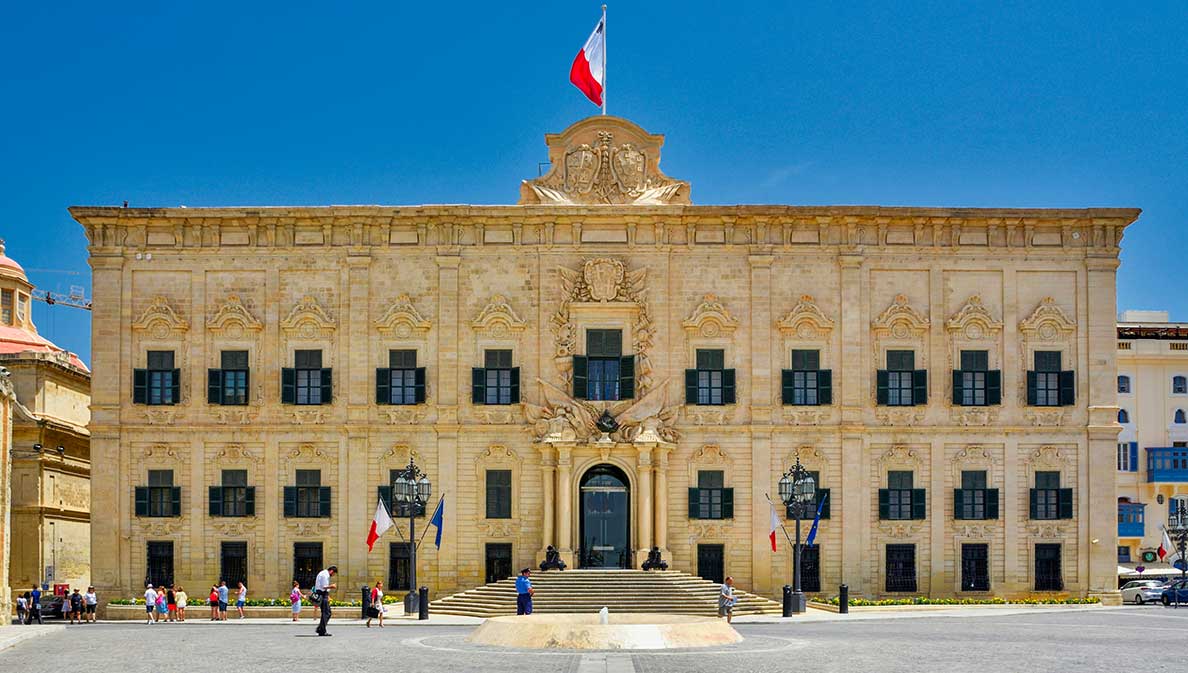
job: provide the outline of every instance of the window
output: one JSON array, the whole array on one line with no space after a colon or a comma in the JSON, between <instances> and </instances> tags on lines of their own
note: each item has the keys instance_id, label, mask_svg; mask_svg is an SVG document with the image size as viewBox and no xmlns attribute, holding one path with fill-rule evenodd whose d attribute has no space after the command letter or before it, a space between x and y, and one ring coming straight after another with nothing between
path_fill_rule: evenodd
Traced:
<instances>
[{"instance_id":1,"label":"window","mask_svg":"<svg viewBox=\"0 0 1188 673\"><path fill-rule=\"evenodd\" d=\"M174 351L147 351L147 369L134 369L133 394L133 403L153 405L171 405L180 402L180 371L174 368Z\"/></svg>"},{"instance_id":2,"label":"window","mask_svg":"<svg viewBox=\"0 0 1188 673\"><path fill-rule=\"evenodd\" d=\"M1118 545L1117 550L1117 563L1131 563L1131 551L1129 546Z\"/></svg>"},{"instance_id":3,"label":"window","mask_svg":"<svg viewBox=\"0 0 1188 673\"><path fill-rule=\"evenodd\" d=\"M172 541L148 541L146 547L146 583L150 583L154 586L166 585L172 587L174 579L174 557Z\"/></svg>"},{"instance_id":4,"label":"window","mask_svg":"<svg viewBox=\"0 0 1188 673\"><path fill-rule=\"evenodd\" d=\"M980 350L962 350L960 356L962 369L953 371L953 404L961 406L979 406L996 405L1001 403L1001 371L989 369L988 351Z\"/></svg>"},{"instance_id":5,"label":"window","mask_svg":"<svg viewBox=\"0 0 1188 673\"><path fill-rule=\"evenodd\" d=\"M211 486L209 494L209 515L213 517L217 516L238 517L255 515L255 488L247 486L247 471L238 469L224 469L222 473L221 486Z\"/></svg>"},{"instance_id":6,"label":"window","mask_svg":"<svg viewBox=\"0 0 1188 673\"><path fill-rule=\"evenodd\" d=\"M805 507L803 514L804 519L811 520L815 518L819 506L821 513L821 518L826 519L830 518L830 504L829 497L830 489L826 488L821 488L821 483L820 476L818 471L809 471L809 474L813 480L816 486L816 490L814 499L810 505ZM786 517L789 519L795 519L796 513L794 505L786 505Z\"/></svg>"},{"instance_id":7,"label":"window","mask_svg":"<svg viewBox=\"0 0 1188 673\"><path fill-rule=\"evenodd\" d=\"M998 489L987 489L987 473L983 470L961 471L961 487L954 492L954 519L963 520L985 520L998 518Z\"/></svg>"},{"instance_id":8,"label":"window","mask_svg":"<svg viewBox=\"0 0 1188 673\"><path fill-rule=\"evenodd\" d=\"M511 499L512 495L512 470L486 470L486 519L509 519L512 515Z\"/></svg>"},{"instance_id":9,"label":"window","mask_svg":"<svg viewBox=\"0 0 1188 673\"><path fill-rule=\"evenodd\" d=\"M485 543L485 580L488 584L500 581L511 577L514 573L512 566L512 545L508 543Z\"/></svg>"},{"instance_id":10,"label":"window","mask_svg":"<svg viewBox=\"0 0 1188 673\"><path fill-rule=\"evenodd\" d=\"M388 586L391 593L399 595L395 592L408 592L411 588L411 556L408 542L392 542L389 546L389 561Z\"/></svg>"},{"instance_id":11,"label":"window","mask_svg":"<svg viewBox=\"0 0 1188 673\"><path fill-rule=\"evenodd\" d=\"M1188 378L1181 375L1177 375L1172 378L1172 394L1188 394Z\"/></svg>"},{"instance_id":12,"label":"window","mask_svg":"<svg viewBox=\"0 0 1188 673\"><path fill-rule=\"evenodd\" d=\"M961 591L989 591L990 587L988 567L988 544L962 544Z\"/></svg>"},{"instance_id":13,"label":"window","mask_svg":"<svg viewBox=\"0 0 1188 673\"><path fill-rule=\"evenodd\" d=\"M175 517L181 515L180 496L180 487L173 486L173 470L147 470L148 486L135 488L135 510L136 516L147 517Z\"/></svg>"},{"instance_id":14,"label":"window","mask_svg":"<svg viewBox=\"0 0 1188 673\"><path fill-rule=\"evenodd\" d=\"M220 579L226 582L229 587L236 587L239 582L247 583L247 542L241 541L223 541L220 546Z\"/></svg>"},{"instance_id":15,"label":"window","mask_svg":"<svg viewBox=\"0 0 1188 673\"><path fill-rule=\"evenodd\" d=\"M573 356L574 397L593 400L618 400L634 398L634 356L622 354L622 330L602 329L589 329L587 333L586 356Z\"/></svg>"},{"instance_id":16,"label":"window","mask_svg":"<svg viewBox=\"0 0 1188 673\"><path fill-rule=\"evenodd\" d=\"M1072 519L1072 488L1060 488L1060 473L1056 471L1036 471L1035 476L1035 488L1031 489L1030 502L1030 518L1037 520Z\"/></svg>"},{"instance_id":17,"label":"window","mask_svg":"<svg viewBox=\"0 0 1188 673\"><path fill-rule=\"evenodd\" d=\"M330 517L331 488L327 486L321 486L321 470L299 469L296 472L296 486L284 486L284 516L303 518Z\"/></svg>"},{"instance_id":18,"label":"window","mask_svg":"<svg viewBox=\"0 0 1188 673\"><path fill-rule=\"evenodd\" d=\"M1184 410L1178 409L1174 412L1173 421L1176 424L1185 424L1186 420Z\"/></svg>"},{"instance_id":19,"label":"window","mask_svg":"<svg viewBox=\"0 0 1188 673\"><path fill-rule=\"evenodd\" d=\"M1117 419L1119 424L1127 424L1131 421L1127 410L1125 409L1119 409Z\"/></svg>"},{"instance_id":20,"label":"window","mask_svg":"<svg viewBox=\"0 0 1188 673\"><path fill-rule=\"evenodd\" d=\"M1118 471L1131 472L1138 472L1138 447L1137 442L1121 442L1117 444L1117 467Z\"/></svg>"},{"instance_id":21,"label":"window","mask_svg":"<svg viewBox=\"0 0 1188 673\"><path fill-rule=\"evenodd\" d=\"M1119 375L1117 378L1117 392L1121 394L1127 394L1131 393L1131 384L1130 377L1125 375Z\"/></svg>"},{"instance_id":22,"label":"window","mask_svg":"<svg viewBox=\"0 0 1188 673\"><path fill-rule=\"evenodd\" d=\"M512 351L507 349L489 349L484 351L484 367L472 369L472 400L473 404L494 405L517 404L520 400L519 383L520 385L519 368L512 366Z\"/></svg>"},{"instance_id":23,"label":"window","mask_svg":"<svg viewBox=\"0 0 1188 673\"><path fill-rule=\"evenodd\" d=\"M13 323L14 294L12 289L0 290L0 322L6 325L12 325Z\"/></svg>"},{"instance_id":24,"label":"window","mask_svg":"<svg viewBox=\"0 0 1188 673\"><path fill-rule=\"evenodd\" d=\"M816 593L821 591L820 572L820 545L804 545L801 550L801 581L802 591L810 593Z\"/></svg>"},{"instance_id":25,"label":"window","mask_svg":"<svg viewBox=\"0 0 1188 673\"><path fill-rule=\"evenodd\" d=\"M927 370L914 370L914 351L906 350L889 350L886 354L887 369L877 371L877 401L879 405L898 406L909 406L925 404L927 400Z\"/></svg>"},{"instance_id":26,"label":"window","mask_svg":"<svg viewBox=\"0 0 1188 673\"><path fill-rule=\"evenodd\" d=\"M425 402L425 369L417 366L417 351L412 349L402 349L400 350L389 350L389 361L388 368L377 368L376 373L376 403L383 405L411 405Z\"/></svg>"},{"instance_id":27,"label":"window","mask_svg":"<svg viewBox=\"0 0 1188 673\"><path fill-rule=\"evenodd\" d=\"M784 405L828 405L832 403L831 370L823 370L819 368L819 350L792 350L792 369L782 371L782 400Z\"/></svg>"},{"instance_id":28,"label":"window","mask_svg":"<svg viewBox=\"0 0 1188 673\"><path fill-rule=\"evenodd\" d=\"M282 368L282 403L302 405L319 405L332 403L332 369L322 367L323 358L321 350L296 350L294 356L295 368Z\"/></svg>"},{"instance_id":29,"label":"window","mask_svg":"<svg viewBox=\"0 0 1188 673\"><path fill-rule=\"evenodd\" d=\"M23 324L28 318L29 312L28 307L30 299L28 295L21 293L17 294L17 318L18 324Z\"/></svg>"},{"instance_id":30,"label":"window","mask_svg":"<svg viewBox=\"0 0 1188 673\"><path fill-rule=\"evenodd\" d=\"M294 546L293 569L293 578L302 589L312 589L317 575L323 568L322 542L295 542Z\"/></svg>"},{"instance_id":31,"label":"window","mask_svg":"<svg viewBox=\"0 0 1188 673\"><path fill-rule=\"evenodd\" d=\"M879 491L879 518L885 520L898 520L921 519L926 518L926 510L925 489L913 489L914 472L910 471L888 471L887 476L888 487Z\"/></svg>"},{"instance_id":32,"label":"window","mask_svg":"<svg viewBox=\"0 0 1188 673\"><path fill-rule=\"evenodd\" d=\"M1035 544L1035 591L1061 591L1063 587L1061 567L1061 544Z\"/></svg>"},{"instance_id":33,"label":"window","mask_svg":"<svg viewBox=\"0 0 1188 673\"><path fill-rule=\"evenodd\" d=\"M696 369L686 370L686 400L687 404L708 405L722 405L735 403L735 370L724 368L724 349L696 349Z\"/></svg>"},{"instance_id":34,"label":"window","mask_svg":"<svg viewBox=\"0 0 1188 673\"><path fill-rule=\"evenodd\" d=\"M208 403L223 405L248 405L249 392L249 363L248 351L237 350L235 351L222 351L220 355L220 369L208 369Z\"/></svg>"},{"instance_id":35,"label":"window","mask_svg":"<svg viewBox=\"0 0 1188 673\"><path fill-rule=\"evenodd\" d=\"M728 519L733 518L733 488L724 488L724 472L719 470L699 470L698 475L698 487L689 489L689 519Z\"/></svg>"},{"instance_id":36,"label":"window","mask_svg":"<svg viewBox=\"0 0 1188 673\"><path fill-rule=\"evenodd\" d=\"M885 571L885 592L917 592L915 558L915 544L887 544L886 548Z\"/></svg>"},{"instance_id":37,"label":"window","mask_svg":"<svg viewBox=\"0 0 1188 673\"><path fill-rule=\"evenodd\" d=\"M1061 351L1035 351L1034 356L1034 369L1027 372L1027 403L1031 406L1067 406L1075 403L1075 372L1070 370L1061 370Z\"/></svg>"}]
</instances>

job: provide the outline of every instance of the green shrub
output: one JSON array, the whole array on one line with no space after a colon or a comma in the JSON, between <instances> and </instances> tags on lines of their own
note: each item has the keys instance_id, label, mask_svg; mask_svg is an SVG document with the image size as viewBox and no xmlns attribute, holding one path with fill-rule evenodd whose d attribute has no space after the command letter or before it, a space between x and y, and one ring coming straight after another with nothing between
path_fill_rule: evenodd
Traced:
<instances>
[{"instance_id":1,"label":"green shrub","mask_svg":"<svg viewBox=\"0 0 1188 673\"><path fill-rule=\"evenodd\" d=\"M1100 603L1099 597L1065 597L1061 598L1040 596L1007 599L999 597L981 598L931 598L923 596L880 599L851 598L848 602L851 607L882 607L924 605L1000 605L1015 604L1019 605L1092 604ZM835 596L827 599L813 599L813 602L824 603L835 606L841 605L839 598Z\"/></svg>"}]
</instances>

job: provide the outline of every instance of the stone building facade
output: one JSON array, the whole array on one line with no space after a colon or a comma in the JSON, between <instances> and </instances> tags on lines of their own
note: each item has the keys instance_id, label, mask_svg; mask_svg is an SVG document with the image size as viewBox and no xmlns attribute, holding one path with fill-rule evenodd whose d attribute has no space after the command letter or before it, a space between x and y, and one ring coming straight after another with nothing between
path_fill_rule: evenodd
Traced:
<instances>
[{"instance_id":1,"label":"stone building facade","mask_svg":"<svg viewBox=\"0 0 1188 673\"><path fill-rule=\"evenodd\" d=\"M845 581L857 595L1097 594L1115 589L1115 275L1122 232L1139 211L690 205L690 185L659 172L661 138L617 117L594 117L546 138L553 170L522 185L519 205L132 209L76 206L70 212L86 228L94 273L94 369L92 444L95 460L93 573L102 591L127 594L165 573L196 587L230 574L244 574L257 595L277 595L314 563L338 563L344 588L402 575L400 537L385 538L370 555L364 543L378 495L411 455L445 499L443 544L421 547L418 577L439 597L536 562L552 544L572 567L637 565L654 545L677 570L734 576L742 587L772 596L791 578L789 548L769 549L769 496L797 454L830 493L811 569L824 594Z\"/></svg>"}]
</instances>

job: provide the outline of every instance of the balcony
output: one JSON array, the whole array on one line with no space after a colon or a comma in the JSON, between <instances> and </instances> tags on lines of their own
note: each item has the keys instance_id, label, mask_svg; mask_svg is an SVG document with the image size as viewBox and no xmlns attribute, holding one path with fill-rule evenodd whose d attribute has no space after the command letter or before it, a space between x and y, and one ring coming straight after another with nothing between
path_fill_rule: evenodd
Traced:
<instances>
[{"instance_id":1,"label":"balcony","mask_svg":"<svg viewBox=\"0 0 1188 673\"><path fill-rule=\"evenodd\" d=\"M1145 504L1133 503L1118 503L1118 538L1143 538L1144 532Z\"/></svg>"},{"instance_id":2,"label":"balcony","mask_svg":"<svg viewBox=\"0 0 1188 673\"><path fill-rule=\"evenodd\" d=\"M1147 447L1147 482L1152 483L1158 482L1179 483L1188 483L1188 448L1182 447Z\"/></svg>"}]
</instances>

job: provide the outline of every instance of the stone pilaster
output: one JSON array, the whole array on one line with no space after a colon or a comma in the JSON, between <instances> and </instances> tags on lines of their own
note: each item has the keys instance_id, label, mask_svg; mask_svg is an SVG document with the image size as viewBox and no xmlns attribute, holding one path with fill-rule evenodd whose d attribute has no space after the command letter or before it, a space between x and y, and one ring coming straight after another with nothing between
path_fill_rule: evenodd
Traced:
<instances>
[{"instance_id":1,"label":"stone pilaster","mask_svg":"<svg viewBox=\"0 0 1188 673\"><path fill-rule=\"evenodd\" d=\"M749 510L751 547L750 554L753 590L760 593L769 593L773 590L772 567L769 539L769 517L765 515L769 508L766 491L775 467L773 456L771 424L772 420L773 362L771 349L774 318L771 305L773 255L750 255L748 259L750 270L750 302L751 365L750 376L752 430L751 435L751 467L749 477L751 481ZM736 474L735 479L741 478L742 474ZM736 510L736 517L743 513Z\"/></svg>"}]
</instances>

